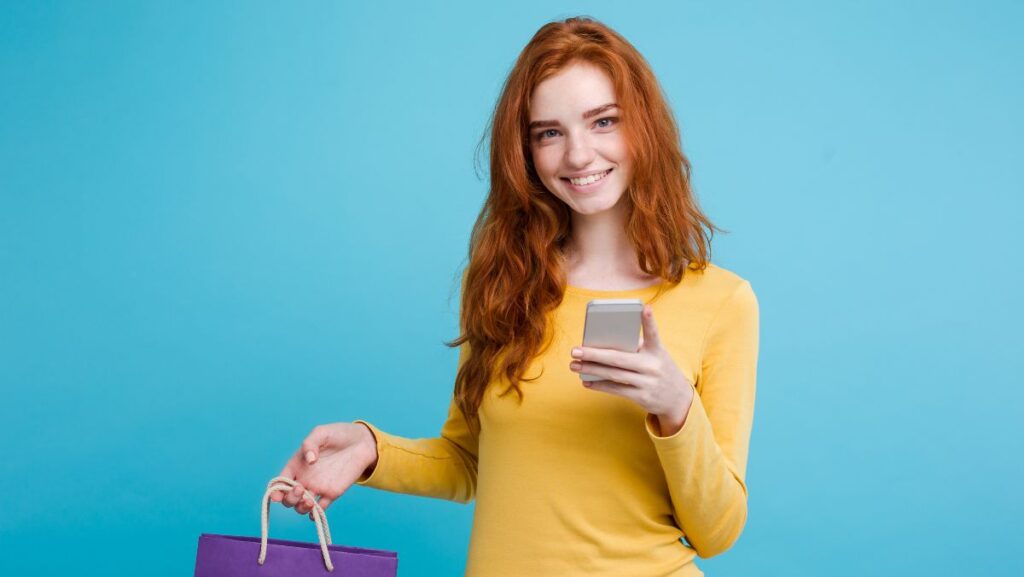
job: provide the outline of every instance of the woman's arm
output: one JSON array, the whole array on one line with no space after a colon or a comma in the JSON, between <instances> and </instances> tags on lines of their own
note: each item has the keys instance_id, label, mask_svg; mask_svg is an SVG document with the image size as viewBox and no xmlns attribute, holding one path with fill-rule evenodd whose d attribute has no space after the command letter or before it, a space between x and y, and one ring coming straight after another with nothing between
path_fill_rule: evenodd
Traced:
<instances>
[{"instance_id":1,"label":"woman's arm","mask_svg":"<svg viewBox=\"0 0 1024 577\"><path fill-rule=\"evenodd\" d=\"M687 539L700 557L711 557L727 550L739 537L747 518L747 489L744 481L753 416L759 336L759 309L757 299L748 281L742 281L724 302L712 320L705 338L697 389L684 424L675 434L662 437L656 416L648 415L646 425L664 470L677 520Z\"/></svg>"},{"instance_id":2,"label":"woman's arm","mask_svg":"<svg viewBox=\"0 0 1024 577\"><path fill-rule=\"evenodd\" d=\"M473 499L476 491L478 439L453 399L450 405L447 419L443 426L439 437L411 439L386 433L371 424L361 420L354 421L369 428L376 440L378 459L355 483L361 485L394 492L437 498L465 503ZM459 367L464 362L468 344L460 346Z\"/></svg>"}]
</instances>

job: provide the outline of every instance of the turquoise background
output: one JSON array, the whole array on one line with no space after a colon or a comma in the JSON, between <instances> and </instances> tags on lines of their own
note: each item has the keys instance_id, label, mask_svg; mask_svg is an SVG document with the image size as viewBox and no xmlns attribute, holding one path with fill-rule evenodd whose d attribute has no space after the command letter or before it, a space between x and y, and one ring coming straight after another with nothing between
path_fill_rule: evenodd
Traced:
<instances>
[{"instance_id":1,"label":"turquoise background","mask_svg":"<svg viewBox=\"0 0 1024 577\"><path fill-rule=\"evenodd\" d=\"M474 153L501 83L524 44L546 20L587 13L618 29L649 59L677 113L700 200L713 221L732 233L715 237L714 262L750 280L760 300L762 325L758 399L749 467L750 516L735 548L700 565L710 575L1021 575L1022 448L1022 210L1024 7L1020 2L522 2L490 3L220 2L4 2L0 14L0 575L191 575L199 533L258 534L258 502L264 487L314 424L364 418L400 436L437 436L445 415L458 355L441 342L457 336L458 286L470 229L486 190L486 152L474 167ZM401 575L458 575L463 571L473 507L358 488L329 509L338 542L400 551ZM270 528L276 537L313 540L308 520L277 507Z\"/></svg>"}]
</instances>

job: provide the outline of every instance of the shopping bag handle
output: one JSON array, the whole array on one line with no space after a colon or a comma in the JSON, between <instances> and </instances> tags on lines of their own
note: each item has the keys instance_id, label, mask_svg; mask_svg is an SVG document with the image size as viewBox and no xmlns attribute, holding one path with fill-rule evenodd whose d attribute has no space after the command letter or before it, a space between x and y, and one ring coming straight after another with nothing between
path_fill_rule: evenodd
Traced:
<instances>
[{"instance_id":1,"label":"shopping bag handle","mask_svg":"<svg viewBox=\"0 0 1024 577\"><path fill-rule=\"evenodd\" d=\"M287 493L299 484L295 480L280 476L274 478L269 482L262 500L261 509L261 542L258 561L258 565L263 565L266 556L269 522L269 504L272 493L279 490ZM327 571L333 571L333 565L329 556L328 547L331 543L330 531L325 513L314 496L308 490L304 490L304 495L314 503L312 513L313 519L316 526L321 550Z\"/></svg>"}]
</instances>

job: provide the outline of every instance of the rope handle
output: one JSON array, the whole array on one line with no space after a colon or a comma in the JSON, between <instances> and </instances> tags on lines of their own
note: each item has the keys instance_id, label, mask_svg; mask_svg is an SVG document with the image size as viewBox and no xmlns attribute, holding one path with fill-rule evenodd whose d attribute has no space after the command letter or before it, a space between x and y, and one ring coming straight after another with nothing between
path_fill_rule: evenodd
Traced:
<instances>
[{"instance_id":1,"label":"rope handle","mask_svg":"<svg viewBox=\"0 0 1024 577\"><path fill-rule=\"evenodd\" d=\"M280 490L286 493L290 491L298 484L295 480L280 476L272 479L268 484L261 505L261 541L258 564L263 565L266 557L269 523L269 508L270 498L273 492ZM304 490L304 495L312 501L314 505L312 512L317 531L324 563L328 571L333 571L333 566L329 554L328 547L331 543L330 530L325 513L314 496L308 490Z\"/></svg>"}]
</instances>

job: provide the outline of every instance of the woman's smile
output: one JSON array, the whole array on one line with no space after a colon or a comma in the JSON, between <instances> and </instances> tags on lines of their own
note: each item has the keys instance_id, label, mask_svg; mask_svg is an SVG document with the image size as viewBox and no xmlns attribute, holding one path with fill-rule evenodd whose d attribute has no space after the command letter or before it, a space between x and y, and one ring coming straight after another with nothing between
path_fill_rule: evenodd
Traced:
<instances>
[{"instance_id":1,"label":"woman's smile","mask_svg":"<svg viewBox=\"0 0 1024 577\"><path fill-rule=\"evenodd\" d=\"M561 180L566 183L571 190L578 193L589 193L598 190L604 183L607 177L614 169L609 169L601 173L580 178L562 178Z\"/></svg>"}]
</instances>

